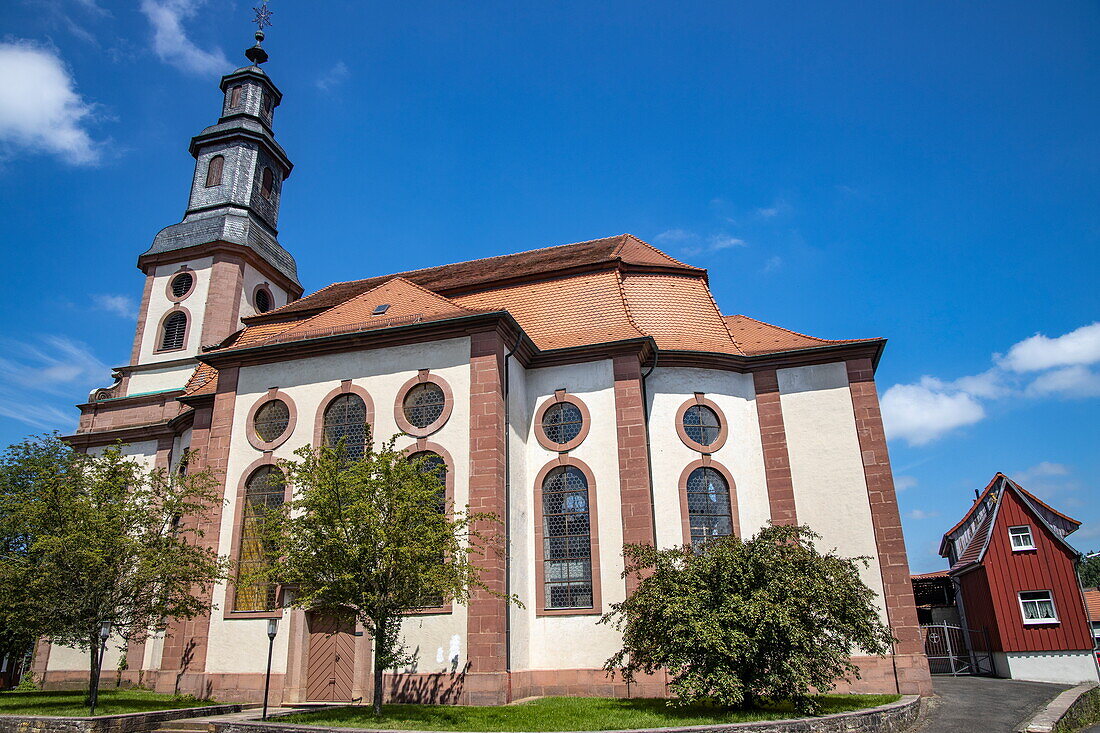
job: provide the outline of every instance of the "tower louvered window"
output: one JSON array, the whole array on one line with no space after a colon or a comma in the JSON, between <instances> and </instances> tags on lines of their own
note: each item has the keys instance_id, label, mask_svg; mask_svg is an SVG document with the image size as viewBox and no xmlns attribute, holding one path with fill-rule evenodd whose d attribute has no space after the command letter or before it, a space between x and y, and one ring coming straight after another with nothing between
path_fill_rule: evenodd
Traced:
<instances>
[{"instance_id":1,"label":"tower louvered window","mask_svg":"<svg viewBox=\"0 0 1100 733\"><path fill-rule=\"evenodd\" d=\"M717 470L703 466L692 471L688 478L686 487L691 539L693 545L702 546L708 539L732 534L732 519L729 486L725 478Z\"/></svg>"},{"instance_id":2,"label":"tower louvered window","mask_svg":"<svg viewBox=\"0 0 1100 733\"><path fill-rule=\"evenodd\" d=\"M285 501L285 480L281 471L275 466L261 466L246 481L238 557L238 579L235 592L235 611L259 611L274 610L276 603L276 585L254 576L266 568L272 555L272 549L264 542L261 530L263 519L272 511L279 508Z\"/></svg>"},{"instance_id":3,"label":"tower louvered window","mask_svg":"<svg viewBox=\"0 0 1100 733\"><path fill-rule=\"evenodd\" d=\"M261 180L261 194L266 199L270 199L273 191L274 180L272 171L268 166L263 168Z\"/></svg>"},{"instance_id":4,"label":"tower louvered window","mask_svg":"<svg viewBox=\"0 0 1100 733\"><path fill-rule=\"evenodd\" d=\"M173 297L181 299L190 291L194 283L194 276L189 272L184 272L179 274L172 280L171 289Z\"/></svg>"},{"instance_id":5,"label":"tower louvered window","mask_svg":"<svg viewBox=\"0 0 1100 733\"><path fill-rule=\"evenodd\" d=\"M265 313L271 309L271 297L269 293L266 289L260 289L255 293L254 302L255 308L258 313Z\"/></svg>"},{"instance_id":6,"label":"tower louvered window","mask_svg":"<svg viewBox=\"0 0 1100 733\"><path fill-rule=\"evenodd\" d=\"M335 447L343 440L346 457L355 460L361 458L364 452L366 436L366 407L362 398L353 393L341 394L331 401L324 413L323 424L324 442L326 446Z\"/></svg>"},{"instance_id":7,"label":"tower louvered window","mask_svg":"<svg viewBox=\"0 0 1100 733\"><path fill-rule=\"evenodd\" d=\"M185 339L187 323L187 317L185 313L178 311L173 313L164 321L162 338L161 343L161 350L170 350L183 348Z\"/></svg>"},{"instance_id":8,"label":"tower louvered window","mask_svg":"<svg viewBox=\"0 0 1100 733\"><path fill-rule=\"evenodd\" d=\"M205 185L207 187L219 186L222 182L224 162L224 155L217 155L209 160Z\"/></svg>"},{"instance_id":9,"label":"tower louvered window","mask_svg":"<svg viewBox=\"0 0 1100 733\"><path fill-rule=\"evenodd\" d=\"M236 85L231 90L230 103L230 107L233 108L240 106L241 102L243 87L240 85Z\"/></svg>"},{"instance_id":10,"label":"tower louvered window","mask_svg":"<svg viewBox=\"0 0 1100 733\"><path fill-rule=\"evenodd\" d=\"M583 472L572 466L562 466L552 470L545 478L542 488L542 496L544 560L543 573L545 609L592 608L593 602L590 513L588 482Z\"/></svg>"}]
</instances>

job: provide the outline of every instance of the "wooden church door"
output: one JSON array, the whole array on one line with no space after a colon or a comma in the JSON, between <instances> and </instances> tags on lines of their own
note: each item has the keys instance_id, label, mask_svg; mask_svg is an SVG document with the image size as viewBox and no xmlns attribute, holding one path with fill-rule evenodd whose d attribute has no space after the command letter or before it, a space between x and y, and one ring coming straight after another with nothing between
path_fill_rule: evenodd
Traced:
<instances>
[{"instance_id":1,"label":"wooden church door","mask_svg":"<svg viewBox=\"0 0 1100 733\"><path fill-rule=\"evenodd\" d=\"M309 644L306 686L307 700L314 702L348 702L352 700L354 660L354 623L318 613L310 613L308 618L309 632Z\"/></svg>"}]
</instances>

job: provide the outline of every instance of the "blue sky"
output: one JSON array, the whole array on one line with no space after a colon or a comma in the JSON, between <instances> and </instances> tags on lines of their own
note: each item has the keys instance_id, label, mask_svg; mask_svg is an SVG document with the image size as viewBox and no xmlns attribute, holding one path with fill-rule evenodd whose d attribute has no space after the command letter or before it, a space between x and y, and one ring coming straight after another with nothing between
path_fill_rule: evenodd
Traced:
<instances>
[{"instance_id":1,"label":"blue sky","mask_svg":"<svg viewBox=\"0 0 1100 733\"><path fill-rule=\"evenodd\" d=\"M285 94L275 132L297 165L284 190L280 240L296 255L307 292L337 281L629 231L709 271L719 306L816 336L890 338L878 375L913 569L940 568L935 543L998 469L1086 524L1073 538L1080 549L1100 549L1100 503L1097 498L1100 386L1100 207L1100 8L1089 2L852 3L482 2L275 2L267 69ZM243 63L253 2L188 0L8 0L0 17L0 239L7 278L0 294L0 444L49 428L73 429L76 403L128 358L142 277L134 262L158 230L182 217L192 166L186 143L219 114L218 76Z\"/></svg>"}]
</instances>

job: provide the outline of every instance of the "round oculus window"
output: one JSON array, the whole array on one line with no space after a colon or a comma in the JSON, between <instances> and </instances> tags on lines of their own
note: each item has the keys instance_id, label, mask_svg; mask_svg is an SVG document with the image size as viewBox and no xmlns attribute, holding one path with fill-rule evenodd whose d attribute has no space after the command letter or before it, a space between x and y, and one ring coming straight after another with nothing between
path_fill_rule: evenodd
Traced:
<instances>
[{"instance_id":1,"label":"round oculus window","mask_svg":"<svg viewBox=\"0 0 1100 733\"><path fill-rule=\"evenodd\" d=\"M430 382L423 382L410 389L403 401L403 410L405 418L411 425L422 429L427 427L438 420L443 413L446 402L446 397L442 388L437 384Z\"/></svg>"},{"instance_id":2,"label":"round oculus window","mask_svg":"<svg viewBox=\"0 0 1100 733\"><path fill-rule=\"evenodd\" d=\"M171 282L171 291L174 298L181 298L189 293L194 283L194 276L189 272L184 272L175 276Z\"/></svg>"},{"instance_id":3,"label":"round oculus window","mask_svg":"<svg viewBox=\"0 0 1100 733\"><path fill-rule=\"evenodd\" d=\"M257 437L263 442L268 443L275 441L284 434L289 425L290 413L288 405L282 400L275 399L267 402L258 409L254 417L253 427Z\"/></svg>"},{"instance_id":4,"label":"round oculus window","mask_svg":"<svg viewBox=\"0 0 1100 733\"><path fill-rule=\"evenodd\" d=\"M574 404L567 401L555 403L545 411L542 421L542 427L547 439L556 444L563 445L571 442L579 435L582 429L584 420L580 409Z\"/></svg>"},{"instance_id":5,"label":"round oculus window","mask_svg":"<svg viewBox=\"0 0 1100 733\"><path fill-rule=\"evenodd\" d=\"M265 313L271 310L271 296L267 290L262 288L257 290L254 297L254 302L255 308L258 313Z\"/></svg>"},{"instance_id":6,"label":"round oculus window","mask_svg":"<svg viewBox=\"0 0 1100 733\"><path fill-rule=\"evenodd\" d=\"M721 432L721 425L717 414L711 408L704 405L693 405L685 411L683 418L683 428L688 438L699 445L709 446L717 441Z\"/></svg>"}]
</instances>

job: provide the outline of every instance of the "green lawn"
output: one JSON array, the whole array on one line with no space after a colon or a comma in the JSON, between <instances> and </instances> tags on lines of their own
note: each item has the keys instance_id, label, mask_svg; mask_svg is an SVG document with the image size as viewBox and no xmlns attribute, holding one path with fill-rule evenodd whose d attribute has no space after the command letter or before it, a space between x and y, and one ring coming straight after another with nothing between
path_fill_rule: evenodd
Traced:
<instances>
[{"instance_id":1,"label":"green lawn","mask_svg":"<svg viewBox=\"0 0 1100 733\"><path fill-rule=\"evenodd\" d=\"M431 705L385 705L382 717L375 717L369 707L351 707L278 717L278 722L323 726L452 731L587 731L684 726L742 722L797 717L788 706L777 706L748 711L732 711L701 707L677 708L668 706L663 699L629 699L549 697L515 705L490 707ZM851 711L894 702L900 698L896 695L826 695L822 700L826 713Z\"/></svg>"},{"instance_id":2,"label":"green lawn","mask_svg":"<svg viewBox=\"0 0 1100 733\"><path fill-rule=\"evenodd\" d=\"M88 708L84 703L85 691L11 691L0 693L0 715L88 716ZM139 689L102 689L99 694L99 700L96 711L96 715L109 715L197 707L215 703L199 700L190 696L176 696Z\"/></svg>"}]
</instances>

